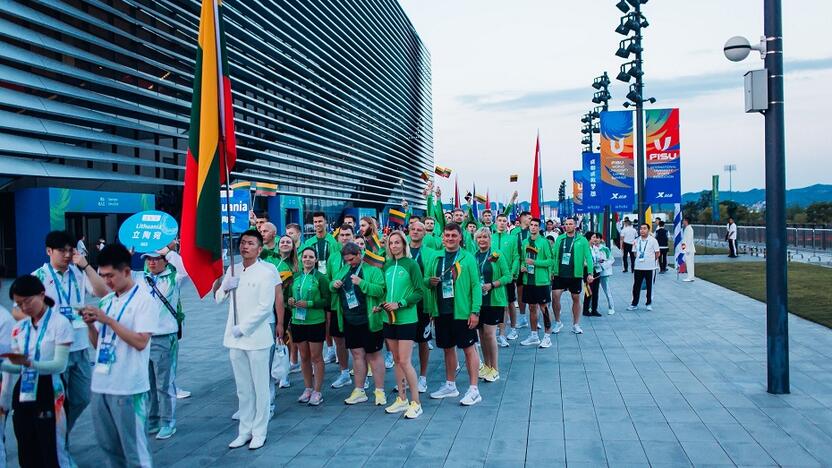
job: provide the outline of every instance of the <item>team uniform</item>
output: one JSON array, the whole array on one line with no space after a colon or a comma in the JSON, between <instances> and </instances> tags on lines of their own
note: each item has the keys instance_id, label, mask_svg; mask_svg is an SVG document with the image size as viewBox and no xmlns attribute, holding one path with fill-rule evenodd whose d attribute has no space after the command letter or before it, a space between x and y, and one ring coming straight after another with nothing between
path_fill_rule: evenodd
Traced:
<instances>
[{"instance_id":1,"label":"team uniform","mask_svg":"<svg viewBox=\"0 0 832 468\"><path fill-rule=\"evenodd\" d=\"M422 271L413 259L405 257L396 259L388 259L383 268L385 281L385 303L398 303L399 307L395 312L385 312L383 317L384 325L384 338L395 340L409 340L416 341L420 325L417 308L417 304L421 301L423 296Z\"/></svg>"},{"instance_id":2,"label":"team uniform","mask_svg":"<svg viewBox=\"0 0 832 468\"><path fill-rule=\"evenodd\" d=\"M523 290L522 301L527 304L544 305L551 302L550 284L551 278L550 272L553 263L551 250L548 241L543 236L538 235L534 238L530 235L522 244L520 266L525 266L527 271L521 274L524 286ZM535 260L532 265L526 264L526 259ZM549 314L544 314L545 319Z\"/></svg>"},{"instance_id":3,"label":"team uniform","mask_svg":"<svg viewBox=\"0 0 832 468\"><path fill-rule=\"evenodd\" d=\"M582 284L585 266L589 272L594 271L593 259L589 243L585 237L577 235L571 236L562 233L555 241L553 248L554 258L552 270L554 275L552 288L556 290L567 290L572 294L580 294L582 290Z\"/></svg>"},{"instance_id":4,"label":"team uniform","mask_svg":"<svg viewBox=\"0 0 832 468\"><path fill-rule=\"evenodd\" d=\"M478 340L476 330L468 329L468 321L470 314L480 315L482 297L476 262L473 255L462 249L452 252L443 249L425 265L425 285L429 291L424 297L425 307L434 319L437 346L444 349L456 347L463 349L475 344ZM441 281L435 286L430 286L429 277L438 277Z\"/></svg>"},{"instance_id":5,"label":"team uniform","mask_svg":"<svg viewBox=\"0 0 832 468\"><path fill-rule=\"evenodd\" d=\"M318 270L314 269L309 274L304 271L299 272L293 282L292 297L297 301L306 301L307 305L303 308L296 306L292 308L292 321L290 329L293 342L298 343L306 342L321 343L325 341L326 329L326 313L324 308L330 306L329 283L328 278Z\"/></svg>"},{"instance_id":6,"label":"team uniform","mask_svg":"<svg viewBox=\"0 0 832 468\"><path fill-rule=\"evenodd\" d=\"M507 232L502 233L495 231L492 235L492 244L501 254L505 260L510 270L511 277L505 285L505 289L507 296L507 303L511 303L516 302L517 298L516 293L516 286L515 282L518 275L520 266L518 252L520 245L515 234Z\"/></svg>"},{"instance_id":7,"label":"team uniform","mask_svg":"<svg viewBox=\"0 0 832 468\"><path fill-rule=\"evenodd\" d=\"M490 249L484 252L478 251L475 257L479 272L480 286L500 282L500 287L494 287L489 291L482 294L479 324L480 329L484 325L498 325L503 322L503 318L505 314L505 308L508 304L505 285L509 283L511 278L511 270L502 254L494 249Z\"/></svg>"},{"instance_id":8,"label":"team uniform","mask_svg":"<svg viewBox=\"0 0 832 468\"><path fill-rule=\"evenodd\" d=\"M421 343L427 342L431 340L432 336L430 325L431 321L431 316L425 309L424 301L418 301L417 306L418 326L417 331L416 342ZM437 255L437 250L426 246L423 240L422 246L416 248L411 245L410 249L412 257L420 269L420 279L424 277L425 266L426 262Z\"/></svg>"},{"instance_id":9,"label":"team uniform","mask_svg":"<svg viewBox=\"0 0 832 468\"><path fill-rule=\"evenodd\" d=\"M330 282L330 290L337 302L338 319L336 323L345 338L345 344L348 349L362 348L368 354L380 351L383 345L383 311L376 310L384 296L384 278L381 270L368 264L359 264L356 268L346 264L334 275L334 280L340 280L344 284L336 290ZM354 274L362 279L358 285L353 285L351 278Z\"/></svg>"}]
</instances>

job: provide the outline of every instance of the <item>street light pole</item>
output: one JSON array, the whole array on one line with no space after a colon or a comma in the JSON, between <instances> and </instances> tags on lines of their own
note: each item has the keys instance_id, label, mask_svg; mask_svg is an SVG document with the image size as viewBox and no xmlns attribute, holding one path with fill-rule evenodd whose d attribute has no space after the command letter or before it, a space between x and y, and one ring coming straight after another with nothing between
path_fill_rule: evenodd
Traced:
<instances>
[{"instance_id":1,"label":"street light pole","mask_svg":"<svg viewBox=\"0 0 832 468\"><path fill-rule=\"evenodd\" d=\"M639 223L648 222L645 218L646 209L645 202L645 155L644 136L643 132L644 126L644 117L643 106L644 100L640 98L635 101L636 107L636 139L637 151L636 155L637 161L637 200ZM643 91L644 87L643 78L643 72L636 75L636 87L639 97L643 97ZM635 52L635 61L638 67L643 70L643 47L638 47ZM637 16L641 18L641 1L635 2L634 9ZM636 41L640 44L642 39L641 34L641 27L636 33Z\"/></svg>"},{"instance_id":2,"label":"street light pole","mask_svg":"<svg viewBox=\"0 0 832 468\"><path fill-rule=\"evenodd\" d=\"M785 209L785 154L784 119L783 51L781 0L764 0L764 33L766 40L765 66L768 71L768 107L765 114L766 225L766 249L767 329L768 393L785 394L790 392L789 377L787 287L787 267Z\"/></svg>"}]
</instances>

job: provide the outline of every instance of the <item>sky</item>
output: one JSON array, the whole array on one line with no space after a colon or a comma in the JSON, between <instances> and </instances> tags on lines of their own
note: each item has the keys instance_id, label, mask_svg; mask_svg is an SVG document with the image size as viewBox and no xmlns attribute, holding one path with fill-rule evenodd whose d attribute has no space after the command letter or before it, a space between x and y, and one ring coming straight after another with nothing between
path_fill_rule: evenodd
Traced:
<instances>
[{"instance_id":1,"label":"sky","mask_svg":"<svg viewBox=\"0 0 832 468\"><path fill-rule=\"evenodd\" d=\"M571 170L580 169L580 117L592 108L592 79L607 70L613 82L610 110L622 110L627 85L614 79L623 60L613 54L624 37L614 32L621 15L613 0L399 0L431 54L435 163L455 170L462 188L476 183L478 192L489 190L493 199L506 199L515 188L525 200L530 194L535 135L540 134L545 199L555 199L558 185L564 178L571 193ZM736 164L732 186L735 191L764 187L764 116L744 113L743 76L746 71L765 67L755 51L741 63L729 62L722 53L726 39L740 34L756 44L763 32L763 0L651 0L641 9L651 25L644 30L645 97L656 97L654 108L679 107L683 193L710 189L712 174L720 174L720 191L729 191L728 175L723 169L726 164ZM823 161L832 145L832 119L828 109L832 101L832 41L824 35L832 23L832 3L828 0L789 0L783 2L786 118L786 180L788 189L820 183L832 183L832 173ZM453 190L453 175L450 180L439 179L445 199ZM521 175L517 184L507 182L512 172Z\"/></svg>"}]
</instances>

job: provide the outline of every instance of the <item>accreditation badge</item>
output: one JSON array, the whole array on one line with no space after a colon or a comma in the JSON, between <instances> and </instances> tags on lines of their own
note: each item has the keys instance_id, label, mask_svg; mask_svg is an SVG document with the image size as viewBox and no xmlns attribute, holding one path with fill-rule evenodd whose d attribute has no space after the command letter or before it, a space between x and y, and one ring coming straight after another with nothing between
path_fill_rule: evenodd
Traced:
<instances>
[{"instance_id":1,"label":"accreditation badge","mask_svg":"<svg viewBox=\"0 0 832 468\"><path fill-rule=\"evenodd\" d=\"M454 285L452 279L442 280L442 299L449 299L454 297Z\"/></svg>"},{"instance_id":2,"label":"accreditation badge","mask_svg":"<svg viewBox=\"0 0 832 468\"><path fill-rule=\"evenodd\" d=\"M355 309L359 307L359 302L357 296L353 290L345 291L345 296L347 305L349 309Z\"/></svg>"},{"instance_id":3,"label":"accreditation badge","mask_svg":"<svg viewBox=\"0 0 832 468\"><path fill-rule=\"evenodd\" d=\"M293 319L301 321L305 321L306 319L307 313L307 309L305 308L296 307L294 310L293 315Z\"/></svg>"},{"instance_id":4,"label":"accreditation badge","mask_svg":"<svg viewBox=\"0 0 832 468\"><path fill-rule=\"evenodd\" d=\"M564 265L569 265L571 258L572 253L570 252L566 252L562 254L561 264Z\"/></svg>"},{"instance_id":5,"label":"accreditation badge","mask_svg":"<svg viewBox=\"0 0 832 468\"><path fill-rule=\"evenodd\" d=\"M317 263L317 268L320 273L326 275L327 273L327 268L326 261L324 260L319 260Z\"/></svg>"},{"instance_id":6,"label":"accreditation badge","mask_svg":"<svg viewBox=\"0 0 832 468\"><path fill-rule=\"evenodd\" d=\"M108 375L110 372L112 365L115 361L115 350L112 342L102 342L99 348L94 371L99 374Z\"/></svg>"},{"instance_id":7,"label":"accreditation badge","mask_svg":"<svg viewBox=\"0 0 832 468\"><path fill-rule=\"evenodd\" d=\"M37 397L38 373L35 369L29 368L24 368L21 373L20 380L19 402L32 402L36 401Z\"/></svg>"}]
</instances>

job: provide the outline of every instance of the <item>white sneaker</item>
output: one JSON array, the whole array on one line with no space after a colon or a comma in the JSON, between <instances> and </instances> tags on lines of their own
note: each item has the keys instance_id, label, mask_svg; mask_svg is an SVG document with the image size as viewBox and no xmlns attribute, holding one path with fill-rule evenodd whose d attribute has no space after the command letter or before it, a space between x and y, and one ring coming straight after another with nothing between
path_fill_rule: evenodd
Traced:
<instances>
[{"instance_id":1,"label":"white sneaker","mask_svg":"<svg viewBox=\"0 0 832 468\"><path fill-rule=\"evenodd\" d=\"M458 388L454 385L451 385L446 382L436 391L430 394L430 397L434 399L440 399L459 396Z\"/></svg>"},{"instance_id":2,"label":"white sneaker","mask_svg":"<svg viewBox=\"0 0 832 468\"><path fill-rule=\"evenodd\" d=\"M291 374L293 373L297 373L301 372L301 368L300 363L290 363L290 369L289 373Z\"/></svg>"},{"instance_id":3,"label":"white sneaker","mask_svg":"<svg viewBox=\"0 0 832 468\"><path fill-rule=\"evenodd\" d=\"M523 346L537 346L541 344L539 337L536 332L532 334L531 334L524 340L519 343Z\"/></svg>"},{"instance_id":4,"label":"white sneaker","mask_svg":"<svg viewBox=\"0 0 832 468\"><path fill-rule=\"evenodd\" d=\"M331 385L332 388L341 388L347 385L352 383L352 379L351 379L348 371L342 371L339 376Z\"/></svg>"},{"instance_id":5,"label":"white sneaker","mask_svg":"<svg viewBox=\"0 0 832 468\"><path fill-rule=\"evenodd\" d=\"M558 334L563 328L563 323L561 322L555 322L553 333Z\"/></svg>"},{"instance_id":6,"label":"white sneaker","mask_svg":"<svg viewBox=\"0 0 832 468\"><path fill-rule=\"evenodd\" d=\"M424 376L419 376L418 379L418 391L419 393L423 393L427 392L427 386L426 377Z\"/></svg>"},{"instance_id":7,"label":"white sneaker","mask_svg":"<svg viewBox=\"0 0 832 468\"><path fill-rule=\"evenodd\" d=\"M578 334L583 334L583 331L579 324L574 324L572 328L573 333Z\"/></svg>"},{"instance_id":8,"label":"white sneaker","mask_svg":"<svg viewBox=\"0 0 832 468\"><path fill-rule=\"evenodd\" d=\"M518 318L518 324L517 328L525 328L529 326L528 318L525 314L521 314Z\"/></svg>"},{"instance_id":9,"label":"white sneaker","mask_svg":"<svg viewBox=\"0 0 832 468\"><path fill-rule=\"evenodd\" d=\"M476 404L482 401L482 398L477 388L473 387L469 387L464 396L460 401L460 404L466 406L471 406Z\"/></svg>"},{"instance_id":10,"label":"white sneaker","mask_svg":"<svg viewBox=\"0 0 832 468\"><path fill-rule=\"evenodd\" d=\"M505 336L501 335L497 337L497 343L499 347L509 347L509 344Z\"/></svg>"},{"instance_id":11,"label":"white sneaker","mask_svg":"<svg viewBox=\"0 0 832 468\"><path fill-rule=\"evenodd\" d=\"M332 347L328 347L324 356L324 363L331 363L335 362L336 356L335 349L333 345Z\"/></svg>"},{"instance_id":12,"label":"white sneaker","mask_svg":"<svg viewBox=\"0 0 832 468\"><path fill-rule=\"evenodd\" d=\"M540 348L548 348L552 346L552 344L551 339L549 334L545 334L542 341L540 342L539 347Z\"/></svg>"},{"instance_id":13,"label":"white sneaker","mask_svg":"<svg viewBox=\"0 0 832 468\"><path fill-rule=\"evenodd\" d=\"M433 342L432 341L428 341L427 344L429 350L433 350L434 348Z\"/></svg>"},{"instance_id":14,"label":"white sneaker","mask_svg":"<svg viewBox=\"0 0 832 468\"><path fill-rule=\"evenodd\" d=\"M191 392L177 388L176 394L176 398L179 399L185 399L190 397L191 396Z\"/></svg>"},{"instance_id":15,"label":"white sneaker","mask_svg":"<svg viewBox=\"0 0 832 468\"><path fill-rule=\"evenodd\" d=\"M611 307L608 311L608 315L613 315L615 314L615 310L612 308Z\"/></svg>"},{"instance_id":16,"label":"white sneaker","mask_svg":"<svg viewBox=\"0 0 832 468\"><path fill-rule=\"evenodd\" d=\"M385 352L385 360L384 364L386 369L391 369L394 365L394 361L393 356L391 352L387 352L386 354Z\"/></svg>"},{"instance_id":17,"label":"white sneaker","mask_svg":"<svg viewBox=\"0 0 832 468\"><path fill-rule=\"evenodd\" d=\"M506 338L509 340L516 340L519 336L517 330L514 328L510 328L508 334L507 332Z\"/></svg>"},{"instance_id":18,"label":"white sneaker","mask_svg":"<svg viewBox=\"0 0 832 468\"><path fill-rule=\"evenodd\" d=\"M691 278L686 278L682 281L687 282L692 282L695 280Z\"/></svg>"},{"instance_id":19,"label":"white sneaker","mask_svg":"<svg viewBox=\"0 0 832 468\"><path fill-rule=\"evenodd\" d=\"M279 381L278 388L290 388L291 385L290 382L287 377L285 377Z\"/></svg>"},{"instance_id":20,"label":"white sneaker","mask_svg":"<svg viewBox=\"0 0 832 468\"><path fill-rule=\"evenodd\" d=\"M625 309L629 311L636 310L638 309L638 307L634 305L630 305Z\"/></svg>"},{"instance_id":21,"label":"white sneaker","mask_svg":"<svg viewBox=\"0 0 832 468\"><path fill-rule=\"evenodd\" d=\"M653 310L652 305L647 305L646 308L647 311L651 311Z\"/></svg>"}]
</instances>

